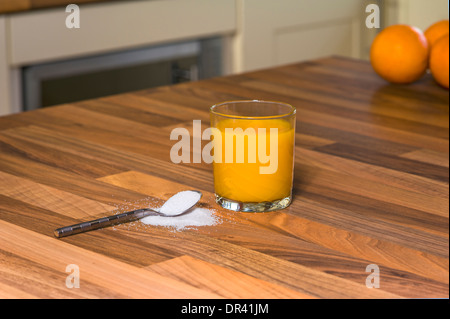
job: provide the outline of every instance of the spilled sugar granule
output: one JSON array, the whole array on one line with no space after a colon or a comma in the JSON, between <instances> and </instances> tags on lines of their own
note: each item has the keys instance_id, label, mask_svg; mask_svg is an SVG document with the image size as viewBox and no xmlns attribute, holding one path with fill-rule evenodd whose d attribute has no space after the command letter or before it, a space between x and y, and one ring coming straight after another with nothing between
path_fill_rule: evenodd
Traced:
<instances>
[{"instance_id":1,"label":"spilled sugar granule","mask_svg":"<svg viewBox=\"0 0 450 319\"><path fill-rule=\"evenodd\" d=\"M178 231L188 228L203 226L211 226L217 224L218 220L211 210L203 208L194 208L189 212L185 214L178 216L174 217L154 216L149 216L139 220L143 223L148 225L168 227Z\"/></svg>"},{"instance_id":2,"label":"spilled sugar granule","mask_svg":"<svg viewBox=\"0 0 450 319\"><path fill-rule=\"evenodd\" d=\"M189 211L178 216L177 215L187 210L199 201L201 197L200 193L192 191L184 191L176 194L166 201L162 207L156 210L167 216L150 216L140 219L142 223L149 225L169 227L176 230L181 230L189 227L208 226L216 224L217 220L212 211L204 208L194 208Z\"/></svg>"}]
</instances>

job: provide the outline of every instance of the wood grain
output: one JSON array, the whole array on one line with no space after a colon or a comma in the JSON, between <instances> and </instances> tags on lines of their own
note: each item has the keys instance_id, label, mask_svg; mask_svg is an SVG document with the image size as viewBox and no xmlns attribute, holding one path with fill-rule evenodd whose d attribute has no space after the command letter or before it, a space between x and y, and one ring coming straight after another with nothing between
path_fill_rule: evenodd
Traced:
<instances>
[{"instance_id":1,"label":"wood grain","mask_svg":"<svg viewBox=\"0 0 450 319\"><path fill-rule=\"evenodd\" d=\"M0 13L14 12L17 11L27 10L31 8L31 0L4 0L0 1Z\"/></svg>"},{"instance_id":2,"label":"wood grain","mask_svg":"<svg viewBox=\"0 0 450 319\"><path fill-rule=\"evenodd\" d=\"M449 244L449 175L448 92L437 85L429 75L412 85L389 85L378 77L367 62L344 58L333 57L247 73L117 95L37 110L0 118L0 280L0 298L288 298L448 298ZM263 99L284 101L297 107L297 121L293 203L285 210L260 214L236 213L222 209L215 203L212 168L206 163L173 164L170 160L170 149L175 142L169 139L172 128L183 127L192 132L192 120L201 120L203 129L209 126L209 107L219 102L237 99ZM181 231L134 222L60 239L53 238L54 228L142 207L157 207L177 191L196 188L204 193L199 206L210 209L218 220L217 225L192 228ZM80 266L81 288L69 289L65 283L69 263ZM366 288L366 266L376 263L380 270L380 288Z\"/></svg>"},{"instance_id":3,"label":"wood grain","mask_svg":"<svg viewBox=\"0 0 450 319\"><path fill-rule=\"evenodd\" d=\"M262 299L269 298L293 298L310 299L311 296L277 285L249 276L237 271L232 270L188 256L177 257L164 262L154 264L147 267L159 274L177 279L203 289L206 287L212 292L221 294L225 298L243 298L247 299L254 298Z\"/></svg>"},{"instance_id":4,"label":"wood grain","mask_svg":"<svg viewBox=\"0 0 450 319\"><path fill-rule=\"evenodd\" d=\"M446 266L448 254L443 250L444 257L439 257L400 245L394 249L395 244L387 240L377 240L376 237L365 236L338 228L314 222L280 212L273 214L251 214L237 215L221 210L215 210L216 215L220 217L221 223L220 227L215 227L213 232L210 228L205 229L208 237L220 238L227 237L229 242L239 245L250 242L253 250L267 252L273 249L270 255L275 255L289 251L295 251L300 255L290 257L291 260L314 254L314 264L321 263L321 270L328 272L347 272L351 269L360 269L367 260L376 260L379 265L383 264L389 259L388 265L396 264L396 271L404 269L413 274L420 276L430 277L430 268L434 271L436 281L443 280L448 283ZM101 180L133 190L141 192L157 198L167 199L174 193L186 189L185 185L179 183L166 181L137 172L132 171L102 178ZM205 193L200 205L211 209L215 207L213 194ZM313 296L320 296L320 292L314 290L310 287L304 287L304 282L296 284ZM273 233L273 229L280 233L289 234L291 238L285 238ZM206 260L211 257L197 253L196 257ZM398 251L397 256L391 256L386 252L394 250ZM357 294L347 296L355 298L362 295L359 289ZM139 229L135 227L127 227L130 233ZM278 251L279 242L283 243L283 252ZM411 259L417 260L413 267L407 261ZM319 286L323 289L323 283L314 282L314 286ZM345 267L337 266L345 259ZM337 251L346 252L342 255L336 256ZM331 269L326 265L333 259ZM315 235L308 235L310 228ZM154 185L165 185L155 189ZM302 264L310 262L303 259ZM265 267L272 267L270 262ZM158 208L157 203L151 204ZM422 280L417 279L416 285ZM333 289L326 284L327 289ZM246 273L247 269L240 271ZM329 255L332 250L334 255ZM308 226L314 224L313 228Z\"/></svg>"}]
</instances>

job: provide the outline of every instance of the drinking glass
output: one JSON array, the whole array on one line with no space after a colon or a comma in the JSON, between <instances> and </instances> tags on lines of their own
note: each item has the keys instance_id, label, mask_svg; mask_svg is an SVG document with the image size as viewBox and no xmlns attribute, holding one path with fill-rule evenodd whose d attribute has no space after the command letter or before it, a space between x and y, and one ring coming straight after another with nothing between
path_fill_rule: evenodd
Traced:
<instances>
[{"instance_id":1,"label":"drinking glass","mask_svg":"<svg viewBox=\"0 0 450 319\"><path fill-rule=\"evenodd\" d=\"M251 100L225 102L212 106L210 111L212 138L214 182L216 202L223 207L234 211L253 212L266 212L286 208L292 201L296 111L294 107L285 103L271 101Z\"/></svg>"}]
</instances>

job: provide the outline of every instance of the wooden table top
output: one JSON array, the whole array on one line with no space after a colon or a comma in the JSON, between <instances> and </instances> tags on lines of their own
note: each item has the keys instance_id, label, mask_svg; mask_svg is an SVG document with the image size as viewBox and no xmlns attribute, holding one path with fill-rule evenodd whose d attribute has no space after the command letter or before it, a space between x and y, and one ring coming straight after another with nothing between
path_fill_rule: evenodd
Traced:
<instances>
[{"instance_id":1,"label":"wooden table top","mask_svg":"<svg viewBox=\"0 0 450 319\"><path fill-rule=\"evenodd\" d=\"M429 75L412 85L390 85L378 77L367 62L333 57L276 68L124 94L37 110L0 118L0 298L381 298L448 298L449 209L449 92L436 85ZM294 201L287 209L269 213L236 213L219 208L214 202L212 168L208 163L173 164L169 152L175 142L168 139L173 128L182 127L192 130L192 120L201 120L205 129L209 124L209 107L215 103L236 99L255 99L284 101L297 107L297 118ZM178 231L135 222L58 239L52 235L55 228L161 202L177 192L185 189L197 189L203 191L202 206L213 210L219 224ZM65 279L74 274L68 265L77 265L81 288L67 288ZM365 282L375 276L370 264L379 267L379 288L368 288Z\"/></svg>"}]
</instances>

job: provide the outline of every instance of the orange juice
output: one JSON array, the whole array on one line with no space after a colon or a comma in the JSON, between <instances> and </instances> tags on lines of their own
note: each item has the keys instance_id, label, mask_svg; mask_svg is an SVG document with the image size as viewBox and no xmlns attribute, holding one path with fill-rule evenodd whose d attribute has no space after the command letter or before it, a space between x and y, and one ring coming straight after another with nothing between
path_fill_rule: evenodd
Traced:
<instances>
[{"instance_id":1,"label":"orange juice","mask_svg":"<svg viewBox=\"0 0 450 319\"><path fill-rule=\"evenodd\" d=\"M214 148L214 182L216 195L238 202L271 202L291 196L293 177L295 129L295 120L289 119L265 119L226 118L222 119L213 119L212 125L219 132L218 137L214 136L213 144Z\"/></svg>"}]
</instances>

